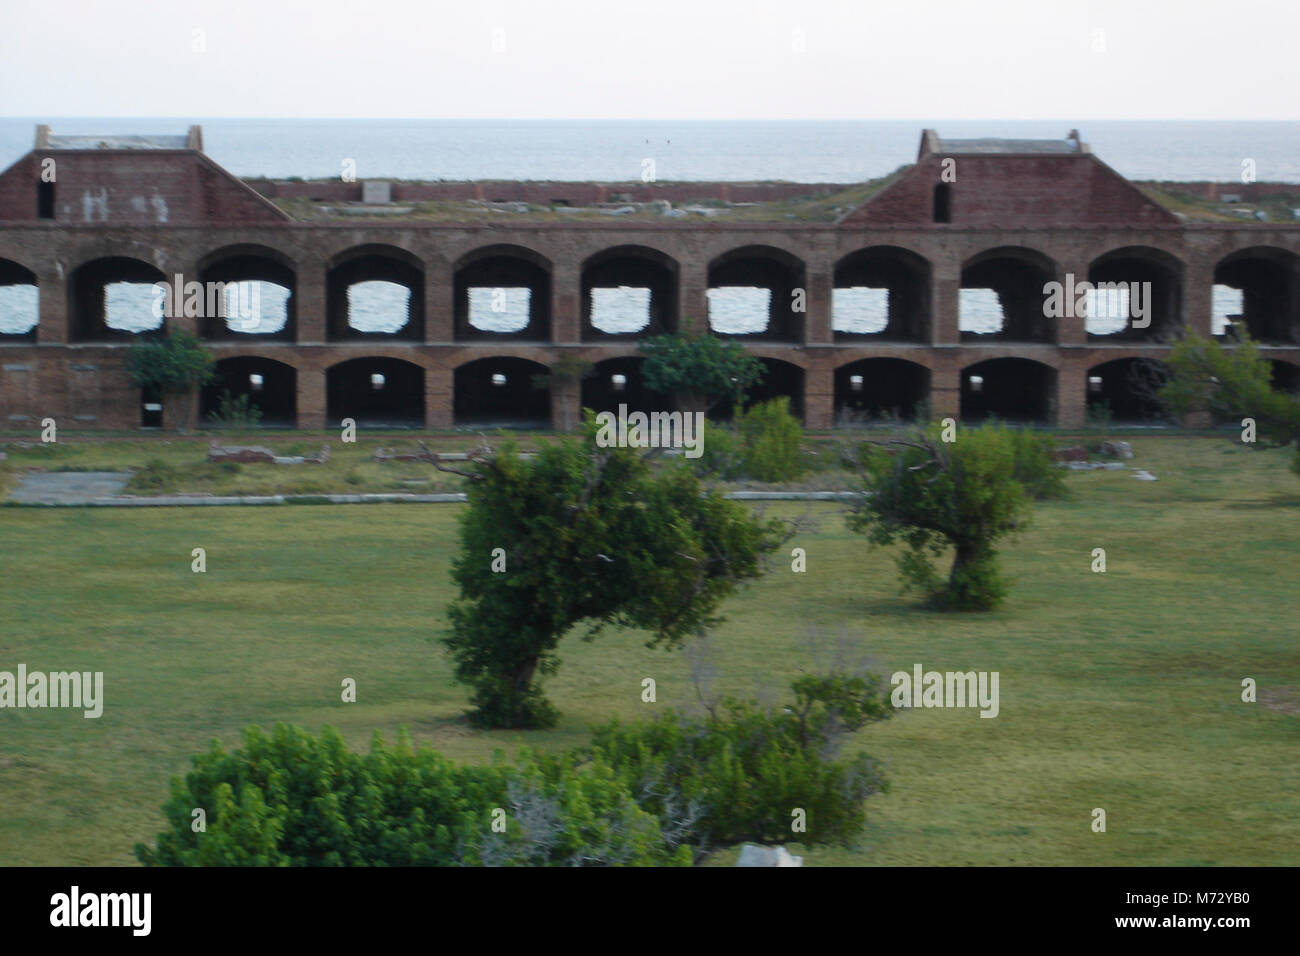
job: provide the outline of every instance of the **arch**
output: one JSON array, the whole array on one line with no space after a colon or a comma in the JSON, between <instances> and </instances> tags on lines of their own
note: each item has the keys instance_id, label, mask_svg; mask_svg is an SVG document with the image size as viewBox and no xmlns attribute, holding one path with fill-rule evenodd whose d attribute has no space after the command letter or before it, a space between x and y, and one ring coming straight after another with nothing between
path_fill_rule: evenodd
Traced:
<instances>
[{"instance_id":1,"label":"arch","mask_svg":"<svg viewBox=\"0 0 1300 956\"><path fill-rule=\"evenodd\" d=\"M990 359L975 363L962 370L960 386L960 413L962 420L976 422L991 418L1012 422L1051 423L1056 407L1057 372L1051 366L1031 359L1010 357Z\"/></svg>"},{"instance_id":2,"label":"arch","mask_svg":"<svg viewBox=\"0 0 1300 956\"><path fill-rule=\"evenodd\" d=\"M645 385L642 370L644 358L637 356L626 356L606 359L595 363L590 374L583 379L581 387L581 405L597 412L607 411L616 413L620 404L625 404L629 411L675 410L675 404L672 396L652 390Z\"/></svg>"},{"instance_id":3,"label":"arch","mask_svg":"<svg viewBox=\"0 0 1300 956\"><path fill-rule=\"evenodd\" d=\"M769 245L749 245L730 250L716 257L708 266L708 325L716 334L742 336L746 338L798 343L803 340L805 311L797 311L796 289L806 294L805 265L801 259L788 251ZM730 293L730 289L745 289L743 294Z\"/></svg>"},{"instance_id":4,"label":"arch","mask_svg":"<svg viewBox=\"0 0 1300 956\"><path fill-rule=\"evenodd\" d=\"M406 360L382 356L351 358L326 369L327 425L337 427L344 418L353 418L358 425L385 428L423 427L425 419L425 372L422 367Z\"/></svg>"},{"instance_id":5,"label":"arch","mask_svg":"<svg viewBox=\"0 0 1300 956\"><path fill-rule=\"evenodd\" d=\"M370 243L348 248L334 255L327 264L326 299L326 332L328 341L369 340L424 340L425 275L423 262L408 250L390 244ZM364 283L384 283L384 286L366 286L364 303L358 303L354 288ZM406 290L402 296L397 287Z\"/></svg>"},{"instance_id":6,"label":"arch","mask_svg":"<svg viewBox=\"0 0 1300 956\"><path fill-rule=\"evenodd\" d=\"M31 270L12 260L0 258L0 342L37 342L39 323L39 283L36 274Z\"/></svg>"},{"instance_id":7,"label":"arch","mask_svg":"<svg viewBox=\"0 0 1300 956\"><path fill-rule=\"evenodd\" d=\"M1098 256L1089 264L1088 281L1099 288L1097 301L1108 303L1104 311L1085 320L1088 340L1168 342L1179 334L1182 324L1184 266L1180 259L1167 251L1153 247L1133 245L1112 249ZM1123 308L1124 299L1107 290L1126 289L1128 306L1127 313Z\"/></svg>"},{"instance_id":8,"label":"arch","mask_svg":"<svg viewBox=\"0 0 1300 956\"><path fill-rule=\"evenodd\" d=\"M69 282L68 335L71 342L94 342L129 341L140 335L157 335L165 332L165 320L160 314L167 306L154 292L154 286L167 281L162 271L148 262L125 256L107 256L85 262L71 274Z\"/></svg>"},{"instance_id":9,"label":"arch","mask_svg":"<svg viewBox=\"0 0 1300 956\"><path fill-rule=\"evenodd\" d=\"M454 369L453 410L453 424L515 428L547 428L551 421L550 389L541 379L548 374L548 367L534 360L510 356L471 359Z\"/></svg>"},{"instance_id":10,"label":"arch","mask_svg":"<svg viewBox=\"0 0 1300 956\"><path fill-rule=\"evenodd\" d=\"M756 404L781 396L788 396L790 412L796 417L802 419L805 412L805 370L794 363L780 359L760 356L759 360L764 364L764 373L760 381L749 390L744 407L749 408ZM717 403L709 417L724 421L734 417L734 404L729 398Z\"/></svg>"},{"instance_id":11,"label":"arch","mask_svg":"<svg viewBox=\"0 0 1300 956\"><path fill-rule=\"evenodd\" d=\"M916 252L895 246L883 245L859 249L844 256L836 263L833 274L832 325L835 340L849 342L869 338L874 340L928 342L931 319L931 262Z\"/></svg>"},{"instance_id":12,"label":"arch","mask_svg":"<svg viewBox=\"0 0 1300 956\"><path fill-rule=\"evenodd\" d=\"M1214 284L1240 290L1242 301L1240 317L1252 339L1265 344L1300 344L1300 255L1278 247L1254 246L1238 250L1223 257L1214 268Z\"/></svg>"},{"instance_id":13,"label":"arch","mask_svg":"<svg viewBox=\"0 0 1300 956\"><path fill-rule=\"evenodd\" d=\"M1047 283L1056 280L1060 270L1056 262L1043 252L1027 247L1010 245L986 249L972 256L963 264L960 286L963 291L990 290L996 297L996 311L990 301L987 306L979 306L975 297L962 295L962 308L960 319L960 340L974 342L996 341L1051 343L1058 341L1058 325L1045 315L1043 286Z\"/></svg>"},{"instance_id":14,"label":"arch","mask_svg":"<svg viewBox=\"0 0 1300 956\"><path fill-rule=\"evenodd\" d=\"M674 258L656 249L638 245L621 245L599 251L588 258L581 267L582 334L583 340L596 340L650 336L676 331L677 323L679 266ZM601 302L599 290L620 290L623 301ZM642 314L645 322L633 325ZM620 294L609 292L610 299Z\"/></svg>"},{"instance_id":15,"label":"arch","mask_svg":"<svg viewBox=\"0 0 1300 956\"><path fill-rule=\"evenodd\" d=\"M1106 361L1088 369L1086 383L1086 406L1104 413L1109 420L1119 423L1146 423L1162 421L1166 418L1154 392L1164 380L1166 372L1165 364L1153 358L1128 357Z\"/></svg>"},{"instance_id":16,"label":"arch","mask_svg":"<svg viewBox=\"0 0 1300 956\"><path fill-rule=\"evenodd\" d=\"M869 357L843 364L834 370L834 412L836 421L853 419L869 421L882 420L912 421L922 418L930 392L930 370L917 363L899 358Z\"/></svg>"},{"instance_id":17,"label":"arch","mask_svg":"<svg viewBox=\"0 0 1300 956\"><path fill-rule=\"evenodd\" d=\"M257 286L258 298L251 301L240 287L232 301L237 310L249 314L240 316L204 315L198 322L199 337L214 340L229 340L255 337L259 340L293 341L296 336L296 268L292 259L272 247L250 243L224 246L207 254L198 262L198 280L206 286L210 283L269 283L274 289ZM269 291L276 301L265 301ZM223 294L218 301L227 301Z\"/></svg>"},{"instance_id":18,"label":"arch","mask_svg":"<svg viewBox=\"0 0 1300 956\"><path fill-rule=\"evenodd\" d=\"M1280 359L1270 359L1272 378L1272 384L1275 389L1294 395L1300 395L1300 362Z\"/></svg>"},{"instance_id":19,"label":"arch","mask_svg":"<svg viewBox=\"0 0 1300 956\"><path fill-rule=\"evenodd\" d=\"M294 428L297 423L297 371L293 366L271 358L241 355L222 358L216 362L214 379L201 389L199 400L199 422L209 422L209 416L219 409L223 397L226 392L235 400L247 394L250 404L261 410L260 427Z\"/></svg>"},{"instance_id":20,"label":"arch","mask_svg":"<svg viewBox=\"0 0 1300 956\"><path fill-rule=\"evenodd\" d=\"M552 270L551 262L535 250L512 244L495 244L473 250L460 257L454 265L454 320L455 338L459 340L497 340L545 341L550 339Z\"/></svg>"}]
</instances>

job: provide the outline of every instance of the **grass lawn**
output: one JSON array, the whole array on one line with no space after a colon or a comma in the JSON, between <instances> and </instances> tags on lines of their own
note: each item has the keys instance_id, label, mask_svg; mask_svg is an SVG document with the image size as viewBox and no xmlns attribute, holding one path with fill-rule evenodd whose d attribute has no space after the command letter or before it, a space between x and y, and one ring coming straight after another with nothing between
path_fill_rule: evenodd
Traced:
<instances>
[{"instance_id":1,"label":"grass lawn","mask_svg":"<svg viewBox=\"0 0 1300 956\"><path fill-rule=\"evenodd\" d=\"M1222 439L1138 438L1136 463L1160 476L1155 483L1104 470L1070 476L1074 499L1037 506L1033 527L1002 552L1016 583L1005 609L990 614L948 615L914 609L899 594L892 558L845 531L838 505L781 505L773 514L814 513L820 527L790 543L808 551L808 573L792 574L788 562L728 603L728 619L711 638L718 687L736 694L778 696L803 666L809 629L860 639L883 670L998 670L1001 714L991 721L974 710L916 710L863 730L854 743L886 761L893 790L869 802L870 825L857 846L800 848L808 864L1300 865L1300 651L1293 594L1300 577L1300 480L1287 470L1287 453L1246 451ZM400 726L458 760L485 761L495 748L564 748L584 743L593 724L693 700L683 653L644 648L644 634L610 631L588 645L573 635L562 646L563 665L546 690L564 714L557 729L536 733L474 731L459 719L468 694L450 681L449 661L432 639L443 625L459 505L375 505L216 509L0 509L0 669L104 671L106 708L98 721L69 710L0 710L0 864L132 864L131 846L158 833L168 783L213 736L234 745L243 725L286 720L313 730L332 723L359 749L377 727L390 741ZM641 679L657 678L658 705L640 703ZM1240 702L1244 677L1258 681L1259 703ZM207 574L189 570L194 547L207 549ZM340 702L340 681L356 679L359 701ZM1107 549L1107 574L1089 571L1096 547ZM1096 806L1108 813L1106 834L1089 829Z\"/></svg>"}]
</instances>

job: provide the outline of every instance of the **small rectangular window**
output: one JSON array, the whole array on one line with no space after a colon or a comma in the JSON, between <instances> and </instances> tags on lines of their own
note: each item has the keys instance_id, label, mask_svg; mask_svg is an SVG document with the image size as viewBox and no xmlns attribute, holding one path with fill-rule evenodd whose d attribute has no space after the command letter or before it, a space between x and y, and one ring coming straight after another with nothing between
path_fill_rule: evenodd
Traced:
<instances>
[{"instance_id":1,"label":"small rectangular window","mask_svg":"<svg viewBox=\"0 0 1300 956\"><path fill-rule=\"evenodd\" d=\"M55 219L55 183L42 181L38 185L38 219Z\"/></svg>"}]
</instances>

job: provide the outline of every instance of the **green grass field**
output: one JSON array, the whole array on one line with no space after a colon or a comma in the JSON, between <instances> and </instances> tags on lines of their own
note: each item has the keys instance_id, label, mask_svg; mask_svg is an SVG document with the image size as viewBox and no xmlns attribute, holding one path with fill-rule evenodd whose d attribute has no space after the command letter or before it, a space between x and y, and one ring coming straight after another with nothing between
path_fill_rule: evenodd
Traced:
<instances>
[{"instance_id":1,"label":"green grass field","mask_svg":"<svg viewBox=\"0 0 1300 956\"><path fill-rule=\"evenodd\" d=\"M863 730L853 743L885 760L893 790L869 801L870 825L857 846L802 848L807 864L1300 865L1300 651L1293 593L1300 578L1300 480L1287 470L1287 453L1246 451L1221 439L1135 439L1138 463L1161 478L1144 483L1121 471L1072 474L1073 499L1037 506L1032 529L1004 548L1005 565L1018 580L1004 610L982 615L947 615L914 609L900 594L891 557L845 531L838 506L779 506L773 514L814 513L820 527L790 543L808 550L807 574L791 573L788 562L731 600L710 643L720 689L778 699L791 678L810 663L802 649L811 631L860 639L882 669L995 670L1001 674L1000 716L988 721L973 710L916 710ZM562 646L563 665L546 690L564 714L557 729L536 733L474 731L461 720L467 692L450 681L449 662L433 639L443 625L459 504L205 509L0 509L0 670L103 670L106 705L98 721L69 710L0 710L0 864L132 864L131 846L158 833L168 783L213 736L231 745L249 722L339 726L353 747L364 748L376 727L391 741L399 726L457 759L482 762L496 749L575 747L596 723L690 703L694 695L683 653L645 648L643 634L610 631L588 645L572 635ZM658 704L641 703L641 679L657 678ZM1259 703L1239 700L1244 677L1258 681ZM340 702L340 681L356 679L358 703ZM1096 547L1107 549L1107 574L1089 571ZM207 574L189 569L196 546L207 549ZM1106 834L1089 829L1096 806L1108 813Z\"/></svg>"}]
</instances>

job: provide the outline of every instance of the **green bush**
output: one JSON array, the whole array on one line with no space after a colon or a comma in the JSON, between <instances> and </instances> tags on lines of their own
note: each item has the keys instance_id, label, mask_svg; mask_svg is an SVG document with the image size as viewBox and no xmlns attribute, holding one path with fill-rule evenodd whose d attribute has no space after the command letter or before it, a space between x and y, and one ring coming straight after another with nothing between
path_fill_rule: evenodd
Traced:
<instances>
[{"instance_id":1,"label":"green bush","mask_svg":"<svg viewBox=\"0 0 1300 956\"><path fill-rule=\"evenodd\" d=\"M740 478L744 472L745 458L743 445L739 436L731 428L705 420L704 425L699 466L705 474L727 481Z\"/></svg>"},{"instance_id":2,"label":"green bush","mask_svg":"<svg viewBox=\"0 0 1300 956\"><path fill-rule=\"evenodd\" d=\"M217 428L245 429L257 426L263 415L262 408L253 404L251 394L245 393L235 398L228 389L223 389L219 398L218 407L207 416L211 425Z\"/></svg>"},{"instance_id":3,"label":"green bush","mask_svg":"<svg viewBox=\"0 0 1300 956\"><path fill-rule=\"evenodd\" d=\"M350 753L337 731L325 727L318 739L298 728L277 724L270 736L255 726L244 732L243 747L227 754L215 741L208 752L193 758L193 770L182 780L174 777L164 813L169 824L152 847L137 843L134 853L143 864L156 866L577 865L684 865L690 863L690 849L670 847L653 815L639 808L611 768L596 760L581 766L575 757L522 754L513 766L498 758L489 766L456 765L428 747L414 749L405 732L394 748L386 748L376 733L369 754ZM195 808L206 811L205 829L195 833ZM492 829L496 819L504 820L504 833Z\"/></svg>"},{"instance_id":4,"label":"green bush","mask_svg":"<svg viewBox=\"0 0 1300 956\"><path fill-rule=\"evenodd\" d=\"M1009 432L1014 454L1014 475L1031 497L1040 500L1066 497L1065 471L1057 466L1053 458L1055 443L1051 437L1043 433L1028 429L1014 429Z\"/></svg>"},{"instance_id":5,"label":"green bush","mask_svg":"<svg viewBox=\"0 0 1300 956\"><path fill-rule=\"evenodd\" d=\"M804 432L799 421L789 412L789 397L780 396L750 407L738 416L737 425L744 447L744 470L747 475L760 481L769 482L787 481L797 477L804 469L801 447Z\"/></svg>"},{"instance_id":6,"label":"green bush","mask_svg":"<svg viewBox=\"0 0 1300 956\"><path fill-rule=\"evenodd\" d=\"M781 843L794 839L808 844L848 843L861 832L866 820L864 800L887 786L877 764L866 754L839 761L833 758L842 737L892 713L879 689L877 677L808 677L794 682L795 703L769 711L751 702L727 700L706 719L693 719L671 711L651 721L624 727L615 721L595 731L591 750L595 758L614 767L644 809L652 813L669 842L689 843L699 851L740 842ZM807 830L794 836L792 810L804 810Z\"/></svg>"}]
</instances>

